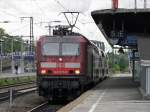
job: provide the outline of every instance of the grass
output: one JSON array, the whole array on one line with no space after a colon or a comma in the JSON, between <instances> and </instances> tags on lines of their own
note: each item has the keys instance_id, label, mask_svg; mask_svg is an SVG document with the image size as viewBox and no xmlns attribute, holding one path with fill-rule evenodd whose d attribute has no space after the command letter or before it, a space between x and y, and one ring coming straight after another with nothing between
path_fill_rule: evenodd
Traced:
<instances>
[{"instance_id":1,"label":"grass","mask_svg":"<svg viewBox=\"0 0 150 112\"><path fill-rule=\"evenodd\" d=\"M28 82L36 81L36 76L26 76L22 77L8 78L0 79L0 87L6 86L13 85L21 83Z\"/></svg>"}]
</instances>

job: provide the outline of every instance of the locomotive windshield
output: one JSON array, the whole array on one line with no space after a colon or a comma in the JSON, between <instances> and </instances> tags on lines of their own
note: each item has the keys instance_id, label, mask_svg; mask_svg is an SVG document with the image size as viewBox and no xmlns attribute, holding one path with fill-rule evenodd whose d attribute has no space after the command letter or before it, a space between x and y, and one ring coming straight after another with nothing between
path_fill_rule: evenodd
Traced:
<instances>
[{"instance_id":1,"label":"locomotive windshield","mask_svg":"<svg viewBox=\"0 0 150 112\"><path fill-rule=\"evenodd\" d=\"M47 55L52 56L50 55L55 56L62 56L60 55L65 56L75 56L79 55L79 44L73 43L45 43L43 46L42 53L43 55Z\"/></svg>"},{"instance_id":2,"label":"locomotive windshield","mask_svg":"<svg viewBox=\"0 0 150 112\"><path fill-rule=\"evenodd\" d=\"M59 55L59 43L45 43L43 46L42 54L45 55Z\"/></svg>"},{"instance_id":3,"label":"locomotive windshield","mask_svg":"<svg viewBox=\"0 0 150 112\"><path fill-rule=\"evenodd\" d=\"M79 55L79 44L69 43L63 43L62 46L62 55Z\"/></svg>"}]
</instances>

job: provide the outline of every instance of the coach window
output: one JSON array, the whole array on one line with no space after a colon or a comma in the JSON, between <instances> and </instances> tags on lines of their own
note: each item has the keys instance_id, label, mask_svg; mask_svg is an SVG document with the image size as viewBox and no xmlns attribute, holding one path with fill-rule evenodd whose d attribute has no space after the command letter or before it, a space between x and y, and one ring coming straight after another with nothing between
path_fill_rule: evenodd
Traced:
<instances>
[{"instance_id":1,"label":"coach window","mask_svg":"<svg viewBox=\"0 0 150 112\"><path fill-rule=\"evenodd\" d=\"M79 55L79 44L71 43L63 43L62 46L62 55L65 55L63 56L67 55L74 56L75 55Z\"/></svg>"},{"instance_id":2,"label":"coach window","mask_svg":"<svg viewBox=\"0 0 150 112\"><path fill-rule=\"evenodd\" d=\"M43 55L59 55L59 43L45 43L43 46L43 47L42 51Z\"/></svg>"},{"instance_id":3,"label":"coach window","mask_svg":"<svg viewBox=\"0 0 150 112\"><path fill-rule=\"evenodd\" d=\"M105 57L104 53L105 52L101 51L102 57Z\"/></svg>"}]
</instances>

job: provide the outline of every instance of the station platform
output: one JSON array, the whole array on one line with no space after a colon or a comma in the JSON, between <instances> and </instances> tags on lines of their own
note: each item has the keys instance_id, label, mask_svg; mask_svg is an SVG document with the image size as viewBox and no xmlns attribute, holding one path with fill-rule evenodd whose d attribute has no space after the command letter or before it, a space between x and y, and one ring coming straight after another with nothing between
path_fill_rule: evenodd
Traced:
<instances>
[{"instance_id":1,"label":"station platform","mask_svg":"<svg viewBox=\"0 0 150 112\"><path fill-rule=\"evenodd\" d=\"M34 72L30 72L32 73L22 73L18 74L6 73L0 73L0 79L10 78L21 77L31 76L35 76L37 74Z\"/></svg>"},{"instance_id":2,"label":"station platform","mask_svg":"<svg viewBox=\"0 0 150 112\"><path fill-rule=\"evenodd\" d=\"M132 77L128 74L117 74L107 79L100 83L95 87L93 89L89 90L81 95L81 96L64 107L57 111L60 112L150 112L150 101L147 100L143 98L139 90L139 84L132 81Z\"/></svg>"}]
</instances>

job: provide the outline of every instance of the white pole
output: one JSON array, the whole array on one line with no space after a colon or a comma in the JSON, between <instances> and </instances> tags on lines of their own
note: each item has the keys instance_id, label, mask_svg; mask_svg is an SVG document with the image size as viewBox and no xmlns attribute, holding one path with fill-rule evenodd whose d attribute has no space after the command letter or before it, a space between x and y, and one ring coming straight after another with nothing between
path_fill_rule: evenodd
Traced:
<instances>
[{"instance_id":1,"label":"white pole","mask_svg":"<svg viewBox=\"0 0 150 112\"><path fill-rule=\"evenodd\" d=\"M137 0L135 0L135 9L137 9Z\"/></svg>"},{"instance_id":2,"label":"white pole","mask_svg":"<svg viewBox=\"0 0 150 112\"><path fill-rule=\"evenodd\" d=\"M0 40L1 48L1 62L0 67L1 65L0 70L2 74L2 59L3 61L2 56L2 40Z\"/></svg>"},{"instance_id":3,"label":"white pole","mask_svg":"<svg viewBox=\"0 0 150 112\"><path fill-rule=\"evenodd\" d=\"M14 42L13 44L14 40L13 42L13 36L12 36L11 49L11 54L12 52L11 57L11 65L12 73L14 73L14 64L13 53L14 49L13 51L13 46Z\"/></svg>"},{"instance_id":4,"label":"white pole","mask_svg":"<svg viewBox=\"0 0 150 112\"><path fill-rule=\"evenodd\" d=\"M9 104L11 108L13 104L13 90L14 89L10 88L10 95Z\"/></svg>"},{"instance_id":5,"label":"white pole","mask_svg":"<svg viewBox=\"0 0 150 112\"><path fill-rule=\"evenodd\" d=\"M24 63L23 50L23 39L21 35L21 62L20 60L21 64L20 62L21 69L21 73L24 73Z\"/></svg>"}]
</instances>

